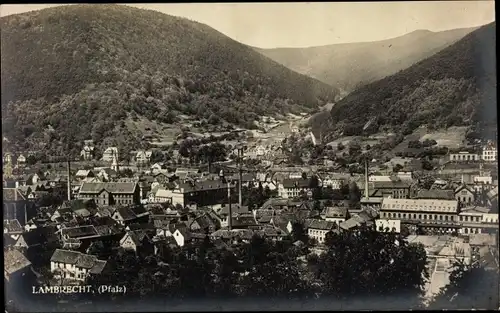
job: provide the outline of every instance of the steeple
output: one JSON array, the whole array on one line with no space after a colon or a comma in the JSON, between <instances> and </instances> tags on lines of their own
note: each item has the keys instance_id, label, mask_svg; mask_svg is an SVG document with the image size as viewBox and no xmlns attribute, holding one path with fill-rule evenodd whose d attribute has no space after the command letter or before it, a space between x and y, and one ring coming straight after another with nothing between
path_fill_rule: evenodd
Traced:
<instances>
[{"instance_id":1,"label":"steeple","mask_svg":"<svg viewBox=\"0 0 500 313\"><path fill-rule=\"evenodd\" d=\"M116 155L114 152L113 154L111 168L113 170L117 172L119 171L118 161L117 160Z\"/></svg>"},{"instance_id":2,"label":"steeple","mask_svg":"<svg viewBox=\"0 0 500 313\"><path fill-rule=\"evenodd\" d=\"M10 156L11 155L7 155L7 157L5 157L5 162L3 168L3 174L4 178L11 178L12 176L12 160Z\"/></svg>"}]
</instances>

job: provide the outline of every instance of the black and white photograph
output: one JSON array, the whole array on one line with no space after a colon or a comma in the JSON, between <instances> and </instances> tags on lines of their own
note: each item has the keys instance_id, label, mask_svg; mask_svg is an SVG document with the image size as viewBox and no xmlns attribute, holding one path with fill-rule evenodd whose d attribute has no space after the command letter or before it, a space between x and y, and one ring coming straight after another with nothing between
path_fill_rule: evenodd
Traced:
<instances>
[{"instance_id":1,"label":"black and white photograph","mask_svg":"<svg viewBox=\"0 0 500 313\"><path fill-rule=\"evenodd\" d=\"M0 4L4 278L5 312L113 312L435 310L500 310L496 44L495 1L465 1L168 3L90 4Z\"/></svg>"}]
</instances>

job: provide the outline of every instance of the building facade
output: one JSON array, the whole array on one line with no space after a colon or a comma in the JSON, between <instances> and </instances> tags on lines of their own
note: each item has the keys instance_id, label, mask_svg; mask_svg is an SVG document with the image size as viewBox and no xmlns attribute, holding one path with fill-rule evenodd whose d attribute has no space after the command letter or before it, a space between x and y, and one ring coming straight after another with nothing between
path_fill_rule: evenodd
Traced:
<instances>
[{"instance_id":1,"label":"building facade","mask_svg":"<svg viewBox=\"0 0 500 313\"><path fill-rule=\"evenodd\" d=\"M124 182L118 183L114 182L110 183L88 183L84 182L81 186L79 191L78 198L84 200L94 200L96 204L101 206L118 205L125 205L140 204L140 190L136 182Z\"/></svg>"},{"instance_id":2,"label":"building facade","mask_svg":"<svg viewBox=\"0 0 500 313\"><path fill-rule=\"evenodd\" d=\"M457 200L417 199L398 199L384 198L382 204L380 211L380 218L385 219L397 219L405 223L415 224L425 230L435 230L447 233L451 233L457 231L459 227L458 218L459 209Z\"/></svg>"}]
</instances>

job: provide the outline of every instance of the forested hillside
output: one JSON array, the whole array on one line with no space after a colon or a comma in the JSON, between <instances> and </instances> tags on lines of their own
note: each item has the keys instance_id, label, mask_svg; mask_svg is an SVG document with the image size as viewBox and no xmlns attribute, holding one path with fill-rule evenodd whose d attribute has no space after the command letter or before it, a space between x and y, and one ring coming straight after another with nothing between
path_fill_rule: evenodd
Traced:
<instances>
[{"instance_id":1,"label":"forested hillside","mask_svg":"<svg viewBox=\"0 0 500 313\"><path fill-rule=\"evenodd\" d=\"M433 32L426 30L415 31L399 37L381 41L340 44L303 48L256 49L261 53L291 69L318 79L326 83L350 92L359 87L398 72L436 53L459 40L476 28L464 28L438 32Z\"/></svg>"},{"instance_id":2,"label":"forested hillside","mask_svg":"<svg viewBox=\"0 0 500 313\"><path fill-rule=\"evenodd\" d=\"M134 114L166 123L174 121L179 114L208 118L212 113L231 123L251 127L253 120L262 115L292 111L296 112L312 110L333 99L338 94L335 89L323 83L292 71L203 24L149 10L142 10L121 5L98 5L63 6L1 18L1 58L2 118L4 135L12 142L23 143L26 148L35 146L53 149L91 137L99 144L104 139L114 137L133 141L122 121Z\"/></svg>"},{"instance_id":3,"label":"forested hillside","mask_svg":"<svg viewBox=\"0 0 500 313\"><path fill-rule=\"evenodd\" d=\"M470 126L471 130L484 131L488 126L496 128L496 61L495 48L496 44L495 23L491 23L476 30L453 45L401 72L365 86L347 96L334 106L330 113L313 119L312 124L315 129L329 133L328 138L338 137L348 129L349 133L361 134L363 128L369 120L373 120L369 133L385 130L408 134L421 125L426 125L431 128L444 128L452 126Z\"/></svg>"}]
</instances>

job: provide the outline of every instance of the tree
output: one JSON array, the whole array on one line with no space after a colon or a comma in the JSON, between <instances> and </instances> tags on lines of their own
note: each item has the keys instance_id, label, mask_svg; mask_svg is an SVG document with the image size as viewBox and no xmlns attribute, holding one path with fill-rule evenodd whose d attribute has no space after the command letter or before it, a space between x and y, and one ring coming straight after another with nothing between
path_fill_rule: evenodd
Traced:
<instances>
[{"instance_id":1,"label":"tree","mask_svg":"<svg viewBox=\"0 0 500 313\"><path fill-rule=\"evenodd\" d=\"M489 270L480 266L481 261L470 265L465 264L462 260L456 260L452 265L452 271L450 274L450 282L447 286L443 287L430 304L429 309L437 310L448 309L490 309L494 310L498 309L499 298L498 271L493 269Z\"/></svg>"},{"instance_id":2,"label":"tree","mask_svg":"<svg viewBox=\"0 0 500 313\"><path fill-rule=\"evenodd\" d=\"M163 152L155 149L156 150L152 150L152 152L150 160L151 163L163 162L165 160L165 156Z\"/></svg>"},{"instance_id":3,"label":"tree","mask_svg":"<svg viewBox=\"0 0 500 313\"><path fill-rule=\"evenodd\" d=\"M427 256L424 247L420 244L409 244L404 237L394 233L382 233L366 228L362 228L357 232L330 233L327 240L328 250L319 257L316 273L325 295L348 299L352 297L371 296L398 297L403 296L411 300L408 304L408 308L415 307L422 293L425 280L428 275L426 271ZM357 264L353 268L351 264Z\"/></svg>"},{"instance_id":4,"label":"tree","mask_svg":"<svg viewBox=\"0 0 500 313\"><path fill-rule=\"evenodd\" d=\"M26 159L26 164L32 166L30 165L35 165L37 162L37 160L35 156L33 155L29 155Z\"/></svg>"},{"instance_id":5,"label":"tree","mask_svg":"<svg viewBox=\"0 0 500 313\"><path fill-rule=\"evenodd\" d=\"M292 234L292 239L294 242L299 240L307 244L309 238L303 224L299 222L296 222L292 223L292 229L291 236Z\"/></svg>"},{"instance_id":6,"label":"tree","mask_svg":"<svg viewBox=\"0 0 500 313\"><path fill-rule=\"evenodd\" d=\"M421 159L422 169L430 171L434 169L433 165L427 160L423 159L422 161Z\"/></svg>"},{"instance_id":7,"label":"tree","mask_svg":"<svg viewBox=\"0 0 500 313\"><path fill-rule=\"evenodd\" d=\"M393 168L393 172L398 173L396 172L400 172L403 168L403 166L399 164L396 164Z\"/></svg>"}]
</instances>

